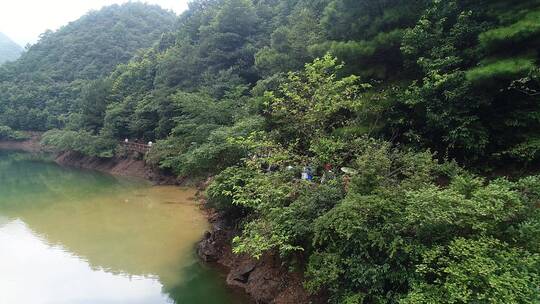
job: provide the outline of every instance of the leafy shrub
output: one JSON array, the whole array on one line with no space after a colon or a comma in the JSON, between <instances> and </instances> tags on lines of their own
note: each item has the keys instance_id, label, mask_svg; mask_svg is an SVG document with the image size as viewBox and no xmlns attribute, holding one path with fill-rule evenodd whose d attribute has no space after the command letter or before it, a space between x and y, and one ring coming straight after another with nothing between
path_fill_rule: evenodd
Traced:
<instances>
[{"instance_id":1,"label":"leafy shrub","mask_svg":"<svg viewBox=\"0 0 540 304\"><path fill-rule=\"evenodd\" d=\"M450 186L443 188L433 185L403 191L399 186L387 186L378 190L376 194L365 195L350 192L346 199L316 221L314 244L317 249L310 258L307 270L308 279L307 287L313 290L330 289L339 303L351 293L357 293L368 302L391 302L400 300L405 295L404 303L464 303L468 302L491 303L535 303L538 299L538 282L540 275L538 248L535 244L540 238L539 222L537 207L540 184L537 178L530 178L514 183L504 180L498 180L488 183L481 179L472 177L456 177ZM418 275L411 275L410 269L415 269Z\"/></svg>"},{"instance_id":2,"label":"leafy shrub","mask_svg":"<svg viewBox=\"0 0 540 304\"><path fill-rule=\"evenodd\" d=\"M493 63L482 66L469 70L466 75L468 80L474 84L489 85L494 85L501 81L506 82L507 86L510 82L510 81L526 75L536 67L533 60L522 58L516 58L514 59L510 59L500 60Z\"/></svg>"},{"instance_id":3,"label":"leafy shrub","mask_svg":"<svg viewBox=\"0 0 540 304\"><path fill-rule=\"evenodd\" d=\"M238 253L247 253L258 258L270 250L276 250L282 257L289 257L295 253L310 252L313 245L311 241L315 232L315 220L332 208L344 197L343 189L339 183L333 182L319 186L301 182L287 182L287 179L277 179L276 173L269 176L261 175L250 180L243 189L236 188L234 203L243 206L252 206L256 218L245 224L242 236L235 238L234 243L234 251ZM265 186L265 181L274 180L272 184ZM251 197L255 201L245 201L250 199L250 194L257 196Z\"/></svg>"},{"instance_id":4,"label":"leafy shrub","mask_svg":"<svg viewBox=\"0 0 540 304\"><path fill-rule=\"evenodd\" d=\"M28 139L29 137L25 134L19 131L16 131L9 127L0 125L0 140L12 140L19 141Z\"/></svg>"},{"instance_id":5,"label":"leafy shrub","mask_svg":"<svg viewBox=\"0 0 540 304\"><path fill-rule=\"evenodd\" d=\"M406 304L417 303L496 303L502 304L511 303L538 303L540 299L540 275L538 270L540 266L540 255L532 254L522 249L513 247L496 239L488 237L482 237L477 240L458 238L454 240L447 246L436 246L422 254L422 261L416 266L418 278L413 281L411 292L400 303Z\"/></svg>"},{"instance_id":6,"label":"leafy shrub","mask_svg":"<svg viewBox=\"0 0 540 304\"><path fill-rule=\"evenodd\" d=\"M488 49L507 47L512 47L512 46L523 42L529 39L538 39L540 36L540 24L538 21L540 18L540 11L534 11L527 14L520 20L508 26L492 29L481 34L480 33L479 39L482 46Z\"/></svg>"},{"instance_id":7,"label":"leafy shrub","mask_svg":"<svg viewBox=\"0 0 540 304\"><path fill-rule=\"evenodd\" d=\"M229 167L216 176L206 190L207 197L209 206L230 215L233 214L243 213L242 207L232 203L234 199L233 195L238 188L243 187L246 183L253 175L251 171L244 168L236 167Z\"/></svg>"},{"instance_id":8,"label":"leafy shrub","mask_svg":"<svg viewBox=\"0 0 540 304\"><path fill-rule=\"evenodd\" d=\"M242 137L261 129L263 122L261 118L256 116L244 118L240 120L231 126L227 126L191 125L192 129L189 131L189 137L180 139L174 136L162 141L159 141L149 156L150 160L158 161L161 167L166 168L171 168L175 173L180 175L201 176L215 174L228 167L238 164L242 158L246 157L248 152L245 147L228 139L238 137ZM188 144L187 139L195 140ZM188 128L185 124L181 127ZM179 153L175 153L177 148Z\"/></svg>"},{"instance_id":9,"label":"leafy shrub","mask_svg":"<svg viewBox=\"0 0 540 304\"><path fill-rule=\"evenodd\" d=\"M503 151L500 155L504 155L509 156L514 159L522 161L525 163L530 163L534 161L540 157L540 139L534 136L530 136L527 141L519 144L513 147L507 151Z\"/></svg>"},{"instance_id":10,"label":"leafy shrub","mask_svg":"<svg viewBox=\"0 0 540 304\"><path fill-rule=\"evenodd\" d=\"M117 144L115 140L105 136L93 135L90 132L84 131L52 130L47 132L43 135L42 142L44 145L52 147L60 151L75 151L90 156L101 157L106 158L113 157Z\"/></svg>"}]
</instances>

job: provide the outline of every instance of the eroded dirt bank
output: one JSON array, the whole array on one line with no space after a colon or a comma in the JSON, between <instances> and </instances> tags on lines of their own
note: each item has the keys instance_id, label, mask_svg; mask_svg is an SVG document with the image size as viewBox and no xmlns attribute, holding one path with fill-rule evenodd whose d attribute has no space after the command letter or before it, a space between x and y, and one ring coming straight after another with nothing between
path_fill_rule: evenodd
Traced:
<instances>
[{"instance_id":1,"label":"eroded dirt bank","mask_svg":"<svg viewBox=\"0 0 540 304\"><path fill-rule=\"evenodd\" d=\"M6 141L0 140L0 150L16 150L34 153L40 152L44 150L40 143L42 133L38 132L27 132L29 139L21 141Z\"/></svg>"},{"instance_id":2,"label":"eroded dirt bank","mask_svg":"<svg viewBox=\"0 0 540 304\"><path fill-rule=\"evenodd\" d=\"M179 184L180 181L176 179L176 177L160 170L147 165L142 157L134 155L120 156L109 158L102 158L86 156L80 153L71 151L58 153L54 160L60 165L79 168L95 170L115 175L124 176L143 178L151 181L154 183L162 185L172 185Z\"/></svg>"},{"instance_id":3,"label":"eroded dirt bank","mask_svg":"<svg viewBox=\"0 0 540 304\"><path fill-rule=\"evenodd\" d=\"M54 159L59 165L99 171L113 175L135 177L149 180L157 184L164 185L174 185L180 182L175 176L146 164L141 155L132 154L110 158L102 158L87 156L74 151L56 152L41 145L41 139L42 133L38 132L27 132L30 138L23 141L0 141L0 150L14 150L32 153L38 153L45 152L55 154Z\"/></svg>"}]
</instances>

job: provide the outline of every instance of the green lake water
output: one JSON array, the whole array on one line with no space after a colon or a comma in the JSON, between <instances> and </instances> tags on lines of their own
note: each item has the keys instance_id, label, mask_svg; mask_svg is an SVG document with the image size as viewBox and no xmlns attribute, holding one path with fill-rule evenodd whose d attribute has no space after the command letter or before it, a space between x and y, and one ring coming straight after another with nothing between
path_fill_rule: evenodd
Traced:
<instances>
[{"instance_id":1,"label":"green lake water","mask_svg":"<svg viewBox=\"0 0 540 304\"><path fill-rule=\"evenodd\" d=\"M194 246L203 234L208 224L195 202L193 190L174 187L153 187L141 181L119 178L94 172L65 168L28 154L0 151L0 304L159 304L163 303L208 304L244 303L239 297L226 288L220 275L198 262L194 254Z\"/></svg>"}]
</instances>

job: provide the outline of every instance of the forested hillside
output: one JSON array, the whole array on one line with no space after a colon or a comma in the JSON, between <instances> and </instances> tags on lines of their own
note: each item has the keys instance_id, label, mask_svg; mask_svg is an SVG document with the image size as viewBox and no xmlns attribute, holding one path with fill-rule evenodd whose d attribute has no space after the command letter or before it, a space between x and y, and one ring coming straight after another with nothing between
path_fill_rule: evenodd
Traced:
<instances>
[{"instance_id":1,"label":"forested hillside","mask_svg":"<svg viewBox=\"0 0 540 304\"><path fill-rule=\"evenodd\" d=\"M118 64L127 62L140 49L150 47L163 33L173 29L176 15L159 7L135 3L109 6L99 11L94 11L54 32L48 31L42 34L38 42L30 47L18 61L0 67L0 125L4 124L19 129L42 130L64 126L67 114L78 106L80 93L84 90L87 81L108 75Z\"/></svg>"},{"instance_id":2,"label":"forested hillside","mask_svg":"<svg viewBox=\"0 0 540 304\"><path fill-rule=\"evenodd\" d=\"M440 156L470 164L503 161L531 162L540 156L540 140L533 130L538 129L538 10L536 1L522 1L519 5L505 6L506 1L475 2L471 1L452 1L448 3L425 1L195 1L179 21L179 31L163 36L158 45L138 55L128 64L119 66L107 79L92 85L104 95L103 86L109 86L110 92L106 98L100 98L102 111L90 122L78 121L84 113L72 113L74 129L87 129L118 138L130 137L158 140L170 137L174 150L167 149L159 157L163 164L177 170L185 170L186 165L171 165L187 157L183 152L196 148L190 139L180 144L186 138L182 125L193 119L191 109L182 110L192 100L220 105L229 101L236 104L224 106L234 115L247 104L256 106L266 90L275 90L286 77L285 73L302 69L305 63L329 53L345 64L338 76L357 75L362 83L371 87L358 98L371 101L362 125L354 125L359 134L373 134L437 152ZM209 126L200 135L206 138L217 125L234 125L234 118L222 113L219 124L207 119ZM266 109L250 109L262 115Z\"/></svg>"},{"instance_id":3,"label":"forested hillside","mask_svg":"<svg viewBox=\"0 0 540 304\"><path fill-rule=\"evenodd\" d=\"M75 150L92 156L111 157L124 137L156 142L146 160L182 176L215 177L207 192L210 205L223 212L242 232L233 242L235 252L260 257L269 253L279 255L289 267L305 274L305 287L312 293L326 295L331 303L536 303L540 302L540 176L525 176L537 172L540 159L540 5L539 1L402 0L196 0L177 22L174 31L161 36L158 42L107 73L112 66L83 63L94 56L71 57L62 73L46 64L47 55L31 49L18 63L7 67L0 77L10 89L0 89L0 122L15 128L62 128L48 132L43 141L62 150ZM36 97L63 95L51 93L28 96L38 80L55 85L43 87L47 92L56 86L57 77L63 84L78 79L92 80L65 92L69 104ZM31 69L60 72L47 75L16 73L28 61L37 64ZM11 121L16 113L24 118Z\"/></svg>"},{"instance_id":4,"label":"forested hillside","mask_svg":"<svg viewBox=\"0 0 540 304\"><path fill-rule=\"evenodd\" d=\"M7 61L13 61L17 59L21 54L23 51L22 47L17 44L4 34L0 32L0 64L2 64Z\"/></svg>"}]
</instances>

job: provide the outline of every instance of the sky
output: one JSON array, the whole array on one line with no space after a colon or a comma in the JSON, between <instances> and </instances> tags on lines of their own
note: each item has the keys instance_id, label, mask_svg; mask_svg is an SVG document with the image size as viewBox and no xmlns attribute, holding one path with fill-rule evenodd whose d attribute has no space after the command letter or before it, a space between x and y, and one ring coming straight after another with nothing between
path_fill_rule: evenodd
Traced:
<instances>
[{"instance_id":1,"label":"sky","mask_svg":"<svg viewBox=\"0 0 540 304\"><path fill-rule=\"evenodd\" d=\"M28 43L35 43L38 39L39 35L48 29L55 30L64 25L79 18L89 11L96 10L108 5L129 2L126 0L0 0L0 30L14 41L24 47ZM166 9L172 10L178 14L182 13L187 7L188 0L147 0L143 1L131 1L134 2L145 2L151 4L157 4Z\"/></svg>"}]
</instances>

